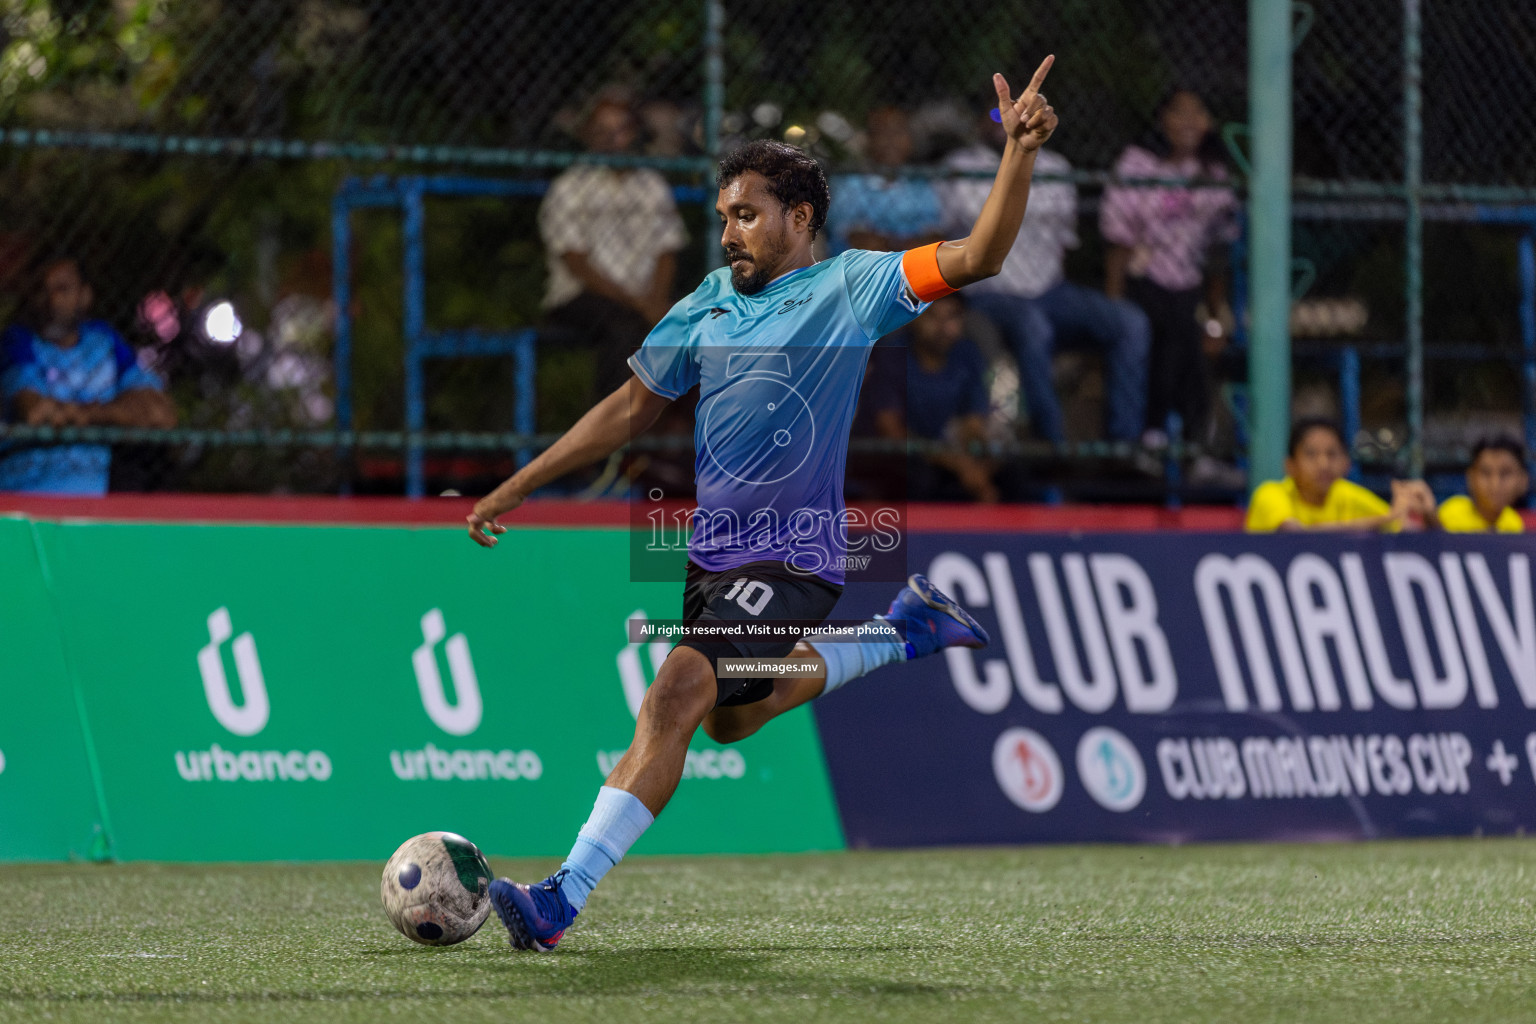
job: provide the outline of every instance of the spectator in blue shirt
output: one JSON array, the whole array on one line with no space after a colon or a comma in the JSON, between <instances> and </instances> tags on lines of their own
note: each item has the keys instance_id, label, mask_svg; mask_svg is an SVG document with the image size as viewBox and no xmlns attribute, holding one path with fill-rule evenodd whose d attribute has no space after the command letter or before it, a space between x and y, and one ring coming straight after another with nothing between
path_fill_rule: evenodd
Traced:
<instances>
[{"instance_id":1,"label":"spectator in blue shirt","mask_svg":"<svg viewBox=\"0 0 1536 1024\"><path fill-rule=\"evenodd\" d=\"M834 200L828 215L829 245L834 256L849 248L876 251L899 251L940 239L943 213L938 194L930 180L894 177L896 172L911 161L913 141L907 114L899 108L886 106L873 110L867 119L866 157L876 172L836 176L830 184Z\"/></svg>"},{"instance_id":2,"label":"spectator in blue shirt","mask_svg":"<svg viewBox=\"0 0 1536 1024\"><path fill-rule=\"evenodd\" d=\"M176 413L158 378L138 365L133 351L116 331L103 321L85 318L94 297L77 260L66 255L42 264L35 311L37 328L16 324L0 335L0 394L7 422L41 426L106 426L168 428L175 426ZM71 443L58 445L8 444L0 449L0 490L82 495L105 494L112 451L108 445Z\"/></svg>"},{"instance_id":3,"label":"spectator in blue shirt","mask_svg":"<svg viewBox=\"0 0 1536 1024\"><path fill-rule=\"evenodd\" d=\"M985 362L978 348L964 336L965 306L960 296L952 294L937 300L905 330L878 343L877 350L905 345L906 361L877 358L865 394L878 436L903 441L907 436L927 440L946 440L959 446L987 440L986 419L990 406ZM989 503L999 501L998 462L965 452L948 452L909 459L907 496L913 500L972 500Z\"/></svg>"}]
</instances>

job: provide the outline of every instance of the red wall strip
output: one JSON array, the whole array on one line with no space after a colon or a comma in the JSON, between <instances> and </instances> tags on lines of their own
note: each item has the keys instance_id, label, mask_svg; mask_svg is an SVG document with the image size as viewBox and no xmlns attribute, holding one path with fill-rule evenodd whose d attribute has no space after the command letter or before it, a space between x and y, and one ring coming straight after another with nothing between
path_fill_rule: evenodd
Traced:
<instances>
[{"instance_id":1,"label":"red wall strip","mask_svg":"<svg viewBox=\"0 0 1536 1024\"><path fill-rule=\"evenodd\" d=\"M97 498L73 498L0 493L0 513L22 514L43 519L278 524L282 523L408 525L459 529L474 502L469 498L428 498L417 501L391 497L356 497L163 494L120 494ZM1204 506L1170 509L1159 506L912 504L907 507L910 529L922 532L1021 532L1082 533L1172 531L1236 531L1242 529L1243 511L1234 507ZM587 502L559 499L542 499L528 503L507 519L508 526L623 526L644 513L621 501ZM1536 531L1536 513L1526 512L1527 526Z\"/></svg>"}]
</instances>

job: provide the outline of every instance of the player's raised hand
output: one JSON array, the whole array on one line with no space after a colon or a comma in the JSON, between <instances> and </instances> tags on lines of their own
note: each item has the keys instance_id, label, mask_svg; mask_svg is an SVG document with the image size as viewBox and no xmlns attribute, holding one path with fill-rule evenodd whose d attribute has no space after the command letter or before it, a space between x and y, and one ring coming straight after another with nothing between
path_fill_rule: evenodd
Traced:
<instances>
[{"instance_id":1,"label":"player's raised hand","mask_svg":"<svg viewBox=\"0 0 1536 1024\"><path fill-rule=\"evenodd\" d=\"M1054 55L1044 58L1026 88L1016 100L1012 98L1009 85L1002 74L996 73L993 78L998 98L1000 121L1009 136L1027 151L1036 150L1050 137L1058 123L1058 118L1040 88L1054 62Z\"/></svg>"}]
</instances>

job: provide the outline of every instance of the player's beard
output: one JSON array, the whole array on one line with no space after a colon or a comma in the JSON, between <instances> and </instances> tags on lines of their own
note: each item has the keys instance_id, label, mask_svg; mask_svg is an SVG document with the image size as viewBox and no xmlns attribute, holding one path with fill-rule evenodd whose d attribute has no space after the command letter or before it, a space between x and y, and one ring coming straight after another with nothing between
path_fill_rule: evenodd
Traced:
<instances>
[{"instance_id":1,"label":"player's beard","mask_svg":"<svg viewBox=\"0 0 1536 1024\"><path fill-rule=\"evenodd\" d=\"M746 250L726 248L726 257L728 261L743 257L748 258L747 270L732 267L732 285L739 294L750 295L758 293L770 283L773 269L779 266L787 249L782 238L766 239L761 259Z\"/></svg>"}]
</instances>

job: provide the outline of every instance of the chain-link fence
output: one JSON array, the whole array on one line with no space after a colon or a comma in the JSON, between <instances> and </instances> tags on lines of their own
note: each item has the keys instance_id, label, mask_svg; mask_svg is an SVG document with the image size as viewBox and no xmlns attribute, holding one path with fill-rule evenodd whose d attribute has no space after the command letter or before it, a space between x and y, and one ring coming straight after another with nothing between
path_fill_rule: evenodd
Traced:
<instances>
[{"instance_id":1,"label":"chain-link fence","mask_svg":"<svg viewBox=\"0 0 1536 1024\"><path fill-rule=\"evenodd\" d=\"M1166 100L1180 90L1198 95L1211 116L1212 161L1227 177L1183 189L1131 181L1169 207L1204 189L1243 198L1248 26L1244 5L1197 0L960 0L859 5L796 2L507 4L466 0L246 0L0 0L0 313L40 330L62 321L38 290L45 270L72 256L91 288L89 314L121 333L140 366L163 380L177 407L177 433L113 434L130 414L31 414L32 428L13 428L3 460L49 450L61 436L114 443L110 486L127 489L402 492L413 478L428 490L483 488L573 420L611 379L617 353L718 261L713 160L746 138L779 137L810 149L834 174L834 212L858 173L921 184L986 174L952 156L984 141L993 69L1020 85L1046 52L1059 58L1046 89L1063 122L1050 147L1069 162L1042 176L1075 189L1065 279L1095 292L1111 283L1115 245L1101 229L1104 193L1129 145L1167 154ZM1421 0L1369 5L1325 0L1299 7L1294 67L1297 408L1341 414L1368 457L1399 463L1420 406L1429 447L1453 450L1488 428L1521 429L1536 322L1522 325L1521 245L1536 223L1536 114L1536 8L1491 0L1423 0L1418 36L1405 34ZM1232 317L1202 284L1200 322L1220 324L1201 354L1212 412L1184 437L1206 462L1181 478L1122 424L1111 433L1117 386L1107 360L1061 346L1050 365L1060 424L1027 401L1030 365L1014 335L972 312L968 325L987 361L989 451L1022 471L1019 497L1149 498L1169 490L1227 498L1243 487L1244 268L1241 242L1205 268L1228 278ZM570 482L572 489L613 494L653 476L687 477L686 418L662 426L662 445ZM517 332L532 327L536 374L518 369ZM571 308L574 297L604 293L591 274L621 286L593 308ZM1421 399L1409 368L1416 338L1428 365ZM1420 261L1406 224L1418 213L1426 220ZM1422 129L1415 129L1404 100L1422 89ZM1422 83L1406 73L1421 50ZM29 418L8 400L11 423Z\"/></svg>"}]
</instances>

